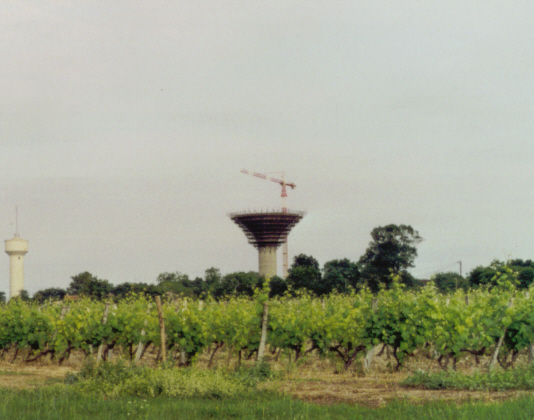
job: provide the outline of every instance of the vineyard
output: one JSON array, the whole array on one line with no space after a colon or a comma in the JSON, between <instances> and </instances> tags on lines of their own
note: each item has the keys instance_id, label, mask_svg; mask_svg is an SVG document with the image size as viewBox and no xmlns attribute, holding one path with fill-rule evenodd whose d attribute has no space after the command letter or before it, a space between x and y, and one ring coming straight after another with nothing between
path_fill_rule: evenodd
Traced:
<instances>
[{"instance_id":1,"label":"vineyard","mask_svg":"<svg viewBox=\"0 0 534 420\"><path fill-rule=\"evenodd\" d=\"M106 303L82 299L75 302L53 302L40 306L15 299L0 307L0 350L4 358L22 357L27 362L47 358L61 364L74 350L106 361L111 351L135 362L144 363L149 347L160 361L166 353L179 364L192 364L203 352L211 361L218 351L225 348L227 364L257 357L262 339L262 319L268 320L263 334L267 350L274 358L287 357L296 360L306 355L315 354L337 360L347 368L357 359L362 358L366 366L371 365L374 353L386 350L395 358L397 370L415 352L426 355L444 368L455 365L460 356L469 355L476 365L484 361L491 367L498 363L504 368L512 367L522 349L532 354L534 339L534 302L528 291L518 291L506 281L491 290L459 291L451 295L440 295L431 284L419 291L407 291L394 281L392 288L375 294L365 291L350 295L331 295L320 299L306 295L269 300L266 290L252 298L232 298L220 303L214 300L196 301L184 299L164 300L159 309L152 299L136 295L116 303Z\"/></svg>"}]
</instances>

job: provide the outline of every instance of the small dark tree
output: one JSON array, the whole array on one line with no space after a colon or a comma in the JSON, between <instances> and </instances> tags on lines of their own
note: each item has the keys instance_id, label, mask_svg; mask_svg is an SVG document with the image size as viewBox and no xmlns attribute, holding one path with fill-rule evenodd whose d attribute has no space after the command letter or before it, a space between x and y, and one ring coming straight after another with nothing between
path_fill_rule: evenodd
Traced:
<instances>
[{"instance_id":1,"label":"small dark tree","mask_svg":"<svg viewBox=\"0 0 534 420\"><path fill-rule=\"evenodd\" d=\"M94 276L88 272L84 272L72 277L72 280L66 292L70 295L78 295L101 300L107 297L113 289L113 286L106 280L101 280Z\"/></svg>"},{"instance_id":2,"label":"small dark tree","mask_svg":"<svg viewBox=\"0 0 534 420\"><path fill-rule=\"evenodd\" d=\"M321 274L318 261L313 257L302 254L294 257L294 261L290 269L286 280L288 285L294 290L305 289L319 295L323 294L323 286L321 283Z\"/></svg>"},{"instance_id":3,"label":"small dark tree","mask_svg":"<svg viewBox=\"0 0 534 420\"><path fill-rule=\"evenodd\" d=\"M533 283L534 279L534 263L531 259L527 260L516 259L507 262L507 266L519 273L517 278L518 282L517 287L520 289L525 289L529 287Z\"/></svg>"},{"instance_id":4,"label":"small dark tree","mask_svg":"<svg viewBox=\"0 0 534 420\"><path fill-rule=\"evenodd\" d=\"M319 270L319 264L317 260L312 256L310 256L303 254L299 254L293 258L293 262L291 266L291 268L302 267L310 267Z\"/></svg>"},{"instance_id":5,"label":"small dark tree","mask_svg":"<svg viewBox=\"0 0 534 420\"><path fill-rule=\"evenodd\" d=\"M278 296L282 296L288 291L288 286L287 282L283 279L275 275L270 278L269 287L270 288L269 297L272 298ZM260 289L263 288L264 281L265 279L261 276L256 287Z\"/></svg>"},{"instance_id":6,"label":"small dark tree","mask_svg":"<svg viewBox=\"0 0 534 420\"><path fill-rule=\"evenodd\" d=\"M530 267L525 267L520 270L517 278L519 283L517 288L523 289L527 289L533 283L534 279L534 268Z\"/></svg>"},{"instance_id":7,"label":"small dark tree","mask_svg":"<svg viewBox=\"0 0 534 420\"><path fill-rule=\"evenodd\" d=\"M17 297L19 297L21 301L30 301L31 299L30 295L29 294L26 290L21 290L19 296Z\"/></svg>"},{"instance_id":8,"label":"small dark tree","mask_svg":"<svg viewBox=\"0 0 534 420\"><path fill-rule=\"evenodd\" d=\"M113 288L111 293L113 294L115 300L119 300L124 298L130 294L134 292L134 286L132 283L126 282L120 284Z\"/></svg>"},{"instance_id":9,"label":"small dark tree","mask_svg":"<svg viewBox=\"0 0 534 420\"><path fill-rule=\"evenodd\" d=\"M199 297L203 295L207 290L207 285L203 279L199 277L196 277L192 282L192 288L195 296Z\"/></svg>"},{"instance_id":10,"label":"small dark tree","mask_svg":"<svg viewBox=\"0 0 534 420\"><path fill-rule=\"evenodd\" d=\"M468 278L470 287L478 287L486 285L489 285L492 279L496 275L496 270L488 267L479 266L470 271Z\"/></svg>"},{"instance_id":11,"label":"small dark tree","mask_svg":"<svg viewBox=\"0 0 534 420\"><path fill-rule=\"evenodd\" d=\"M494 259L488 267L479 266L472 270L468 276L469 286L477 288L485 286L490 287L494 286L498 274L502 271L505 264L502 262Z\"/></svg>"},{"instance_id":12,"label":"small dark tree","mask_svg":"<svg viewBox=\"0 0 534 420\"><path fill-rule=\"evenodd\" d=\"M188 297L194 297L195 295L194 285L187 275L179 272L171 273L166 272L160 274L157 278L158 288L161 293L165 293L169 292L177 294Z\"/></svg>"},{"instance_id":13,"label":"small dark tree","mask_svg":"<svg viewBox=\"0 0 534 420\"><path fill-rule=\"evenodd\" d=\"M219 285L222 279L222 276L219 269L213 267L206 270L205 271L205 281L207 288L208 292L212 290Z\"/></svg>"},{"instance_id":14,"label":"small dark tree","mask_svg":"<svg viewBox=\"0 0 534 420\"><path fill-rule=\"evenodd\" d=\"M41 290L35 293L33 298L37 303L41 304L49 300L55 301L59 300L63 300L64 296L68 293L64 289L58 288L46 288L48 289Z\"/></svg>"},{"instance_id":15,"label":"small dark tree","mask_svg":"<svg viewBox=\"0 0 534 420\"><path fill-rule=\"evenodd\" d=\"M145 283L132 283L126 282L121 284L120 284L112 289L112 293L115 301L118 301L132 294L142 294L153 297L162 293L157 286L153 285L149 285Z\"/></svg>"},{"instance_id":16,"label":"small dark tree","mask_svg":"<svg viewBox=\"0 0 534 420\"><path fill-rule=\"evenodd\" d=\"M179 272L169 273L170 272L166 272L159 274L156 280L157 284L172 283L179 283L188 287L190 282L189 277L187 274L183 274Z\"/></svg>"},{"instance_id":17,"label":"small dark tree","mask_svg":"<svg viewBox=\"0 0 534 420\"><path fill-rule=\"evenodd\" d=\"M375 228L371 233L372 239L364 255L360 258L359 263L362 268L362 275L373 292L377 292L381 283L389 287L391 281L391 273L399 273L404 280L409 280L409 276L403 276L403 273L407 273L407 269L414 266L414 261L417 255L417 245L423 240L419 235L419 233L410 226L406 225L397 225L392 224Z\"/></svg>"},{"instance_id":18,"label":"small dark tree","mask_svg":"<svg viewBox=\"0 0 534 420\"><path fill-rule=\"evenodd\" d=\"M273 276L271 279L270 284L270 290L269 297L272 298L278 296L283 296L288 290L288 286L287 282L283 279L277 276Z\"/></svg>"},{"instance_id":19,"label":"small dark tree","mask_svg":"<svg viewBox=\"0 0 534 420\"><path fill-rule=\"evenodd\" d=\"M218 286L217 285L213 291L213 296L220 299L226 296L237 295L253 296L254 291L260 282L260 275L256 272L236 272L225 275Z\"/></svg>"},{"instance_id":20,"label":"small dark tree","mask_svg":"<svg viewBox=\"0 0 534 420\"><path fill-rule=\"evenodd\" d=\"M322 282L323 293L330 293L334 290L340 292L348 292L351 288L357 291L360 290L363 285L363 281L358 264L347 259L341 260L333 260L326 263L323 268L323 278Z\"/></svg>"},{"instance_id":21,"label":"small dark tree","mask_svg":"<svg viewBox=\"0 0 534 420\"><path fill-rule=\"evenodd\" d=\"M453 272L445 272L443 273L438 273L432 276L432 280L435 284L438 290L443 293L457 290L458 289L466 289L469 284L468 280L461 276L457 273Z\"/></svg>"},{"instance_id":22,"label":"small dark tree","mask_svg":"<svg viewBox=\"0 0 534 420\"><path fill-rule=\"evenodd\" d=\"M507 262L507 265L511 267L517 268L521 267L524 268L529 267L534 268L534 262L531 260L514 259Z\"/></svg>"}]
</instances>

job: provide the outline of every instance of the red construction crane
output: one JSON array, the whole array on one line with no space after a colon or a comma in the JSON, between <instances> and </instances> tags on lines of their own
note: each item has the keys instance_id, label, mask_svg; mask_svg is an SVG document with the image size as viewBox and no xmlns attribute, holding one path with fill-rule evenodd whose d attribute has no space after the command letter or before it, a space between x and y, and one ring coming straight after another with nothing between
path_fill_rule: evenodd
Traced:
<instances>
[{"instance_id":1,"label":"red construction crane","mask_svg":"<svg viewBox=\"0 0 534 420\"><path fill-rule=\"evenodd\" d=\"M287 183L285 180L284 174L282 171L282 180L268 176L265 174L255 172L251 172L243 168L240 172L275 182L281 185L282 211L283 213L287 213L287 194L286 185L293 189L297 186L293 183ZM283 251L283 273L285 279L288 274L288 248L287 237L286 237L282 247Z\"/></svg>"}]
</instances>

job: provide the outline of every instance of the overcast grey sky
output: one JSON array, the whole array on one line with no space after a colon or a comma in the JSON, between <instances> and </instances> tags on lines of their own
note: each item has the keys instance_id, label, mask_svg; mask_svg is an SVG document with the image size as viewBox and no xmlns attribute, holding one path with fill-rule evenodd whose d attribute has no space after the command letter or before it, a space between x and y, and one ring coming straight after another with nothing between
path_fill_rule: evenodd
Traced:
<instances>
[{"instance_id":1,"label":"overcast grey sky","mask_svg":"<svg viewBox=\"0 0 534 420\"><path fill-rule=\"evenodd\" d=\"M289 257L302 253L315 256L321 264L333 259L358 259L369 245L371 229L391 223L410 224L424 237L413 274L424 277L442 267L457 271L460 259L465 272L496 259L534 258L533 194L534 128L534 3L527 1L228 1L2 1L0 8L0 232L5 240L14 236L15 206L19 208L19 232L31 245L25 261L25 286L31 293L47 287L68 287L70 277L86 270L113 283L154 281L159 273L179 271L194 277L213 265L225 272L257 270L257 253L226 213L233 210L279 208L279 185L240 173L243 168L259 172L284 171L297 188L288 192L288 207L309 212L290 234ZM0 258L0 290L8 291L9 258Z\"/></svg>"}]
</instances>

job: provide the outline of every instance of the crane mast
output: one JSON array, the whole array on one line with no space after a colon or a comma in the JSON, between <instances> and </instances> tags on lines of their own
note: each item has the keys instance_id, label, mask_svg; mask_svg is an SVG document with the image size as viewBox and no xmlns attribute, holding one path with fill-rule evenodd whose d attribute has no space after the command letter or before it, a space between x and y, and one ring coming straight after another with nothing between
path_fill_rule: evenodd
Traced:
<instances>
[{"instance_id":1,"label":"crane mast","mask_svg":"<svg viewBox=\"0 0 534 420\"><path fill-rule=\"evenodd\" d=\"M287 183L285 180L285 176L282 171L282 180L268 176L265 174L255 172L251 172L245 169L242 169L241 172L247 174L263 179L275 182L281 185L282 212L283 213L287 213L287 190L286 185L293 189L297 186L293 183ZM284 239L284 242L282 246L283 258L283 275L285 279L288 274L289 259L288 256L288 246L287 235Z\"/></svg>"}]
</instances>

